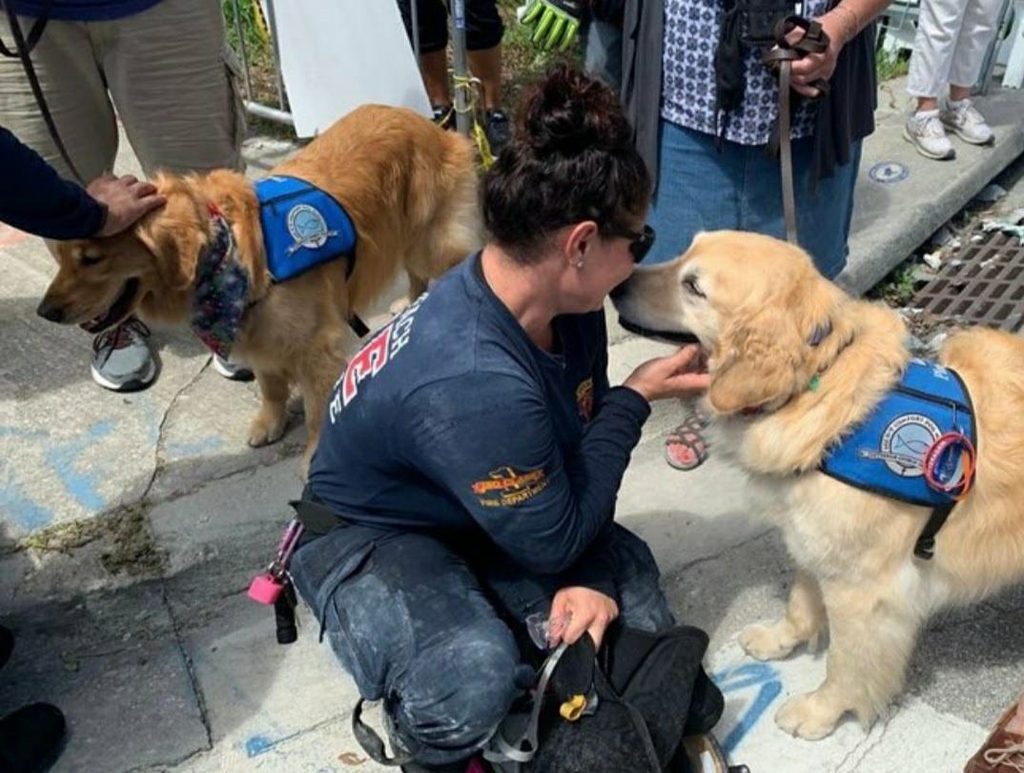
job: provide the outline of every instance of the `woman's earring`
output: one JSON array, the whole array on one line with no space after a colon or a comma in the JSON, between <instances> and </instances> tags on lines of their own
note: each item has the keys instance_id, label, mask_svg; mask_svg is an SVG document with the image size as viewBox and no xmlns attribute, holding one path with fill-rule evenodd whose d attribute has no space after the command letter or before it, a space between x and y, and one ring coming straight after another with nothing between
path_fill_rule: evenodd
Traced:
<instances>
[{"instance_id":1,"label":"woman's earring","mask_svg":"<svg viewBox=\"0 0 1024 773\"><path fill-rule=\"evenodd\" d=\"M581 260L577 260L574 265L578 269L582 269L585 263Z\"/></svg>"}]
</instances>

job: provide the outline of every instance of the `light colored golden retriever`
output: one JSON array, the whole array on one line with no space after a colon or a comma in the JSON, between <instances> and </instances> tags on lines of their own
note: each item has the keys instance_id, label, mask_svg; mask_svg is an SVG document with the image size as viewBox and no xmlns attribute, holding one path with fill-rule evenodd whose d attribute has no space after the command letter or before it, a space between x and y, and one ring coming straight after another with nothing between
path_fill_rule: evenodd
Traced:
<instances>
[{"instance_id":1,"label":"light colored golden retriever","mask_svg":"<svg viewBox=\"0 0 1024 773\"><path fill-rule=\"evenodd\" d=\"M827 678L815 692L789 698L775 715L778 726L808 740L829 735L845 712L853 712L866 727L886 708L900 690L919 627L940 606L973 602L1024 577L1024 339L980 328L957 333L944 344L940 360L961 375L973 399L978 445L977 472L973 489L955 508L937 537L933 560L920 560L912 552L931 511L844 484L816 470L826 451L867 416L898 379L911 356L905 347L906 331L899 315L883 304L852 299L818 273L804 252L779 240L753 234L725 231L699 234L683 257L658 267L638 270L619 292L616 303L624 319L652 330L693 332L708 351L712 382L706 400L714 420L715 452L734 457L777 505L772 514L798 567L784 618L770 625L748 625L739 638L746 652L758 659L782 659L804 642L813 646L828 629ZM831 333L814 343L830 324Z\"/></svg>"},{"instance_id":2,"label":"light colored golden retriever","mask_svg":"<svg viewBox=\"0 0 1024 773\"><path fill-rule=\"evenodd\" d=\"M59 243L56 249L59 269L40 306L38 313L57 322L80 324L92 333L113 326L133 313L156 323L187 323L192 315L197 263L214 236L209 204L217 207L232 230L240 262L249 279L248 304L230 353L253 368L262 394L262 405L250 428L249 445L258 446L278 440L286 429L290 384L296 384L302 392L309 435L306 463L314 448L330 391L343 366L351 315L366 308L394 281L401 267L409 274L411 299L483 242L474 151L468 139L443 129L408 109L366 105L350 113L271 173L305 179L329 193L345 208L355 227L357 242L354 268L346 279L347 260L336 259L276 285L268 271L257 198L252 183L239 173L222 169L202 176L158 175L154 181L168 203L138 223L131 231L115 237Z\"/></svg>"}]
</instances>

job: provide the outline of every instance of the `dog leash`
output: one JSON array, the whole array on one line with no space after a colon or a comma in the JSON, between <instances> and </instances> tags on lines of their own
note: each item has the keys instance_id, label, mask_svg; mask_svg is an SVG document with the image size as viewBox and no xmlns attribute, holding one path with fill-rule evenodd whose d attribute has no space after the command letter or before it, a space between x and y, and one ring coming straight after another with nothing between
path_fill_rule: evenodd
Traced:
<instances>
[{"instance_id":1,"label":"dog leash","mask_svg":"<svg viewBox=\"0 0 1024 773\"><path fill-rule=\"evenodd\" d=\"M44 95L31 59L31 53L40 40L49 19L49 15L53 0L48 0L42 12L29 31L28 38L24 36L16 15L9 2L3 2L14 42L14 51L10 50L0 40L0 55L10 58L16 58L20 60L33 93L36 102L41 112L49 133L62 158L78 182L84 187L86 183L73 161L58 131Z\"/></svg>"},{"instance_id":2,"label":"dog leash","mask_svg":"<svg viewBox=\"0 0 1024 773\"><path fill-rule=\"evenodd\" d=\"M796 214L792 164L790 98L791 64L809 54L821 53L827 50L830 40L819 22L796 15L790 15L779 19L774 28L775 47L767 51L762 58L762 63L776 72L779 81L778 120L780 160L782 180L784 215L787 241L797 245ZM819 79L812 84L822 96L828 92L829 82ZM790 43L787 37L791 32L798 29L804 32L796 42Z\"/></svg>"}]
</instances>

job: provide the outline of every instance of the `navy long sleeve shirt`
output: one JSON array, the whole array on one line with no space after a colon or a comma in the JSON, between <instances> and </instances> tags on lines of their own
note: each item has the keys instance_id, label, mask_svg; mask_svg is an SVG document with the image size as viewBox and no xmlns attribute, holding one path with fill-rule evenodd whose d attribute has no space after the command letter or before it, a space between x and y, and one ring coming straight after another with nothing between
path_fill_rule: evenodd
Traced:
<instances>
[{"instance_id":1,"label":"navy long sleeve shirt","mask_svg":"<svg viewBox=\"0 0 1024 773\"><path fill-rule=\"evenodd\" d=\"M42 237L60 240L91 237L99 231L105 221L106 208L94 199L80 186L64 179L37 153L22 143L7 129L0 127L0 221L19 229Z\"/></svg>"},{"instance_id":2,"label":"navy long sleeve shirt","mask_svg":"<svg viewBox=\"0 0 1024 773\"><path fill-rule=\"evenodd\" d=\"M651 408L638 393L626 387L608 388L607 339L603 312L557 317L554 323L561 352L556 356L539 349L486 283L477 254L439 280L428 292L370 340L350 362L335 388L308 478L313 494L349 521L370 525L454 535L463 545L479 536L528 572L540 574L575 572L577 561L600 563L600 537L612 521L618 487Z\"/></svg>"}]
</instances>

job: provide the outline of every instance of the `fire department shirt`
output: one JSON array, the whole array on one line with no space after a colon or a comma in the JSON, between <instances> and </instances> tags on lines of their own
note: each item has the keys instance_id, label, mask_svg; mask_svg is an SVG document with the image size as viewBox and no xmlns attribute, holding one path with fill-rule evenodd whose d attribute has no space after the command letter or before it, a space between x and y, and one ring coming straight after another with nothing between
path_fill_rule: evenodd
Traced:
<instances>
[{"instance_id":1,"label":"fire department shirt","mask_svg":"<svg viewBox=\"0 0 1024 773\"><path fill-rule=\"evenodd\" d=\"M372 526L449 534L460 538L484 536L517 564L541 575L569 570L611 522L621 479L651 408L637 392L626 387L608 388L607 339L603 312L558 317L554 322L560 349L556 356L539 349L484 281L479 254L454 269L370 340L351 361L336 385L308 477L312 493L349 521Z\"/></svg>"}]
</instances>

